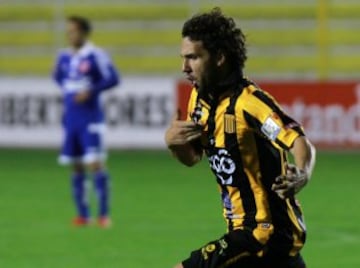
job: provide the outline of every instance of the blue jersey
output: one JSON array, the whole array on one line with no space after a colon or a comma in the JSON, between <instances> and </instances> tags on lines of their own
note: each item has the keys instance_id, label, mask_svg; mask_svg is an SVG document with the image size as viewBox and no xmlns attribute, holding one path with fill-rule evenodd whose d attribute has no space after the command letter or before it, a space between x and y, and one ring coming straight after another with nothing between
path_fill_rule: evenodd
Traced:
<instances>
[{"instance_id":1,"label":"blue jersey","mask_svg":"<svg viewBox=\"0 0 360 268\"><path fill-rule=\"evenodd\" d=\"M101 49L88 42L81 49L76 52L70 49L60 52L54 70L53 77L57 83L61 88L64 98L64 124L65 128L77 128L86 127L90 124L96 123L100 123L104 121L104 115L100 99L100 96L102 92L115 86L119 83L119 76L108 55ZM88 90L92 93L90 97L85 103L75 103L74 96L79 93Z\"/></svg>"}]
</instances>

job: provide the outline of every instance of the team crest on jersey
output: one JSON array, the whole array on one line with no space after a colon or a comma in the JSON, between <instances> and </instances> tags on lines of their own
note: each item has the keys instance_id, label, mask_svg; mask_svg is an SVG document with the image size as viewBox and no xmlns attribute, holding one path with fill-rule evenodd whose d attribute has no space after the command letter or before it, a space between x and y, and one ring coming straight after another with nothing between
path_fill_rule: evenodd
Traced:
<instances>
[{"instance_id":1,"label":"team crest on jersey","mask_svg":"<svg viewBox=\"0 0 360 268\"><path fill-rule=\"evenodd\" d=\"M82 73L87 73L90 69L90 62L87 60L85 60L81 62L79 66L79 71Z\"/></svg>"},{"instance_id":2,"label":"team crest on jersey","mask_svg":"<svg viewBox=\"0 0 360 268\"><path fill-rule=\"evenodd\" d=\"M281 130L281 128L277 122L275 121L279 119L279 118L277 114L273 114L266 119L261 128L262 133L268 138L273 141L275 141L279 134Z\"/></svg>"}]
</instances>

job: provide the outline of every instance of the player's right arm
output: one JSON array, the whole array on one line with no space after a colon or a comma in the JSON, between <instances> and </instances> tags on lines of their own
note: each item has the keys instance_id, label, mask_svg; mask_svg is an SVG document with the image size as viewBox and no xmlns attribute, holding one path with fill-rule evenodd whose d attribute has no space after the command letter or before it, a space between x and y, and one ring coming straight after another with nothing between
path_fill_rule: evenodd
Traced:
<instances>
[{"instance_id":1,"label":"player's right arm","mask_svg":"<svg viewBox=\"0 0 360 268\"><path fill-rule=\"evenodd\" d=\"M173 119L169 127L166 132L165 136L165 140L168 147L174 156L176 158L183 164L190 167L194 165L200 161L202 157L202 150L200 146L198 146L199 140L202 134L202 127L195 123L191 121L187 121L179 120L178 116L173 118Z\"/></svg>"},{"instance_id":2,"label":"player's right arm","mask_svg":"<svg viewBox=\"0 0 360 268\"><path fill-rule=\"evenodd\" d=\"M197 97L197 93L195 89L193 89L188 105L188 116L186 121L180 120L180 114L178 113L174 116L170 125L165 135L165 140L168 147L174 156L176 158L183 164L190 167L194 165L199 162L202 158L203 152L200 139L202 134L202 127L191 120L190 115L194 110L196 102Z\"/></svg>"},{"instance_id":3,"label":"player's right arm","mask_svg":"<svg viewBox=\"0 0 360 268\"><path fill-rule=\"evenodd\" d=\"M56 59L53 71L52 76L55 82L60 86L62 85L63 74L61 70L62 53L59 53Z\"/></svg>"}]
</instances>

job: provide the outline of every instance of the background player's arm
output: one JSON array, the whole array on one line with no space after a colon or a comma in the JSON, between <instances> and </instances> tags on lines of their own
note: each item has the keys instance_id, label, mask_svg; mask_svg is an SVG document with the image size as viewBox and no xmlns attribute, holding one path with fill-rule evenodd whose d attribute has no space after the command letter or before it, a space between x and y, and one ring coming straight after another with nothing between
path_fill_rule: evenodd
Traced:
<instances>
[{"instance_id":1,"label":"background player's arm","mask_svg":"<svg viewBox=\"0 0 360 268\"><path fill-rule=\"evenodd\" d=\"M56 60L52 75L53 78L56 83L60 86L62 85L63 74L62 74L60 66L61 64L61 55L58 55L57 59Z\"/></svg>"},{"instance_id":2,"label":"background player's arm","mask_svg":"<svg viewBox=\"0 0 360 268\"><path fill-rule=\"evenodd\" d=\"M200 142L200 138L202 134L202 127L198 125L191 121L181 121L177 115L173 119L169 127L166 132L165 136L165 140L168 147L174 156L176 158L183 164L187 166L193 166L201 160L203 154Z\"/></svg>"},{"instance_id":3,"label":"background player's arm","mask_svg":"<svg viewBox=\"0 0 360 268\"><path fill-rule=\"evenodd\" d=\"M111 61L108 55L104 52L100 52L95 55L95 63L96 67L99 71L100 75L100 80L95 83L90 88L79 93L75 97L75 101L79 103L86 102L90 98L92 94L98 94L103 91L110 89L118 84L120 80L119 75L115 67Z\"/></svg>"},{"instance_id":4,"label":"background player's arm","mask_svg":"<svg viewBox=\"0 0 360 268\"><path fill-rule=\"evenodd\" d=\"M100 80L94 84L90 90L94 93L98 93L105 90L109 89L119 84L120 80L119 75L115 67L111 61L108 55L104 52L101 52L96 55L95 60L98 69L101 76Z\"/></svg>"}]
</instances>

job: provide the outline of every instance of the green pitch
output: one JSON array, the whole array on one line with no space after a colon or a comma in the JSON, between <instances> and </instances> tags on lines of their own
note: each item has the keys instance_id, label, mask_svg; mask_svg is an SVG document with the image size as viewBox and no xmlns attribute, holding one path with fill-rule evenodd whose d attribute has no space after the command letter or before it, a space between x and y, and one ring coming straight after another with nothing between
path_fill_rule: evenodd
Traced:
<instances>
[{"instance_id":1,"label":"green pitch","mask_svg":"<svg viewBox=\"0 0 360 268\"><path fill-rule=\"evenodd\" d=\"M113 178L112 206L114 225L111 230L101 230L95 227L76 229L69 224L74 212L70 197L68 170L56 165L56 151L16 150L0 149L0 267L9 268L113 268L139 268L144 267L169 268L178 261L188 256L190 251L219 236L224 232L225 226L221 217L220 204L214 180L205 162L199 166L191 169L181 166L165 152L112 152L109 165ZM360 267L360 193L359 153L319 153L317 168L312 181L300 196L305 212L309 232L307 244L303 253L310 268Z\"/></svg>"}]
</instances>

